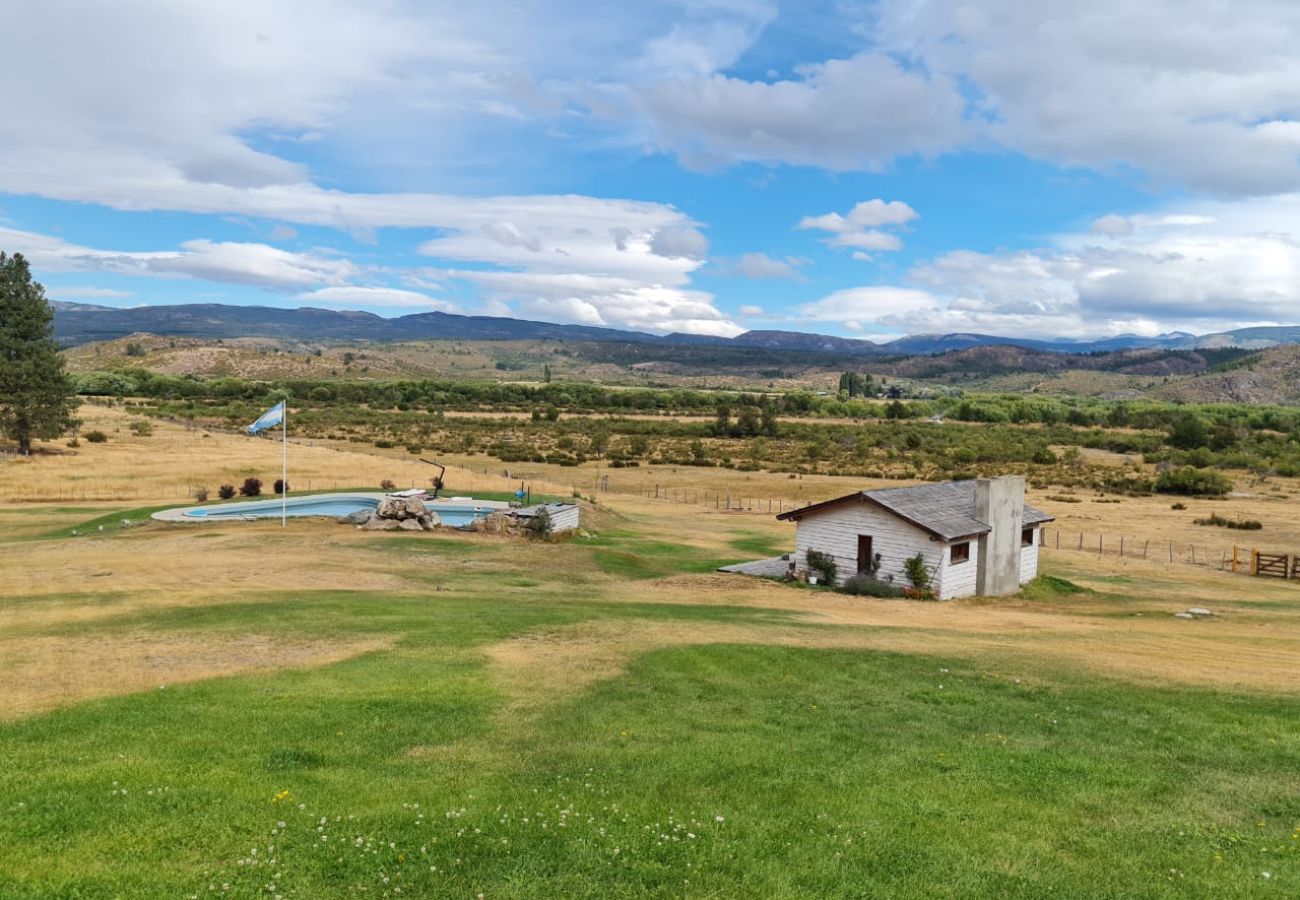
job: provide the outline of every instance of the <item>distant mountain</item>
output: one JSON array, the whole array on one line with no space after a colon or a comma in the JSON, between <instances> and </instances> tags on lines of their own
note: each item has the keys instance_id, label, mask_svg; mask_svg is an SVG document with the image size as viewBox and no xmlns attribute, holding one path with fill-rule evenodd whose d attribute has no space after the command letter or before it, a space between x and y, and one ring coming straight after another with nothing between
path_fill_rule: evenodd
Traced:
<instances>
[{"instance_id":1,"label":"distant mountain","mask_svg":"<svg viewBox=\"0 0 1300 900\"><path fill-rule=\"evenodd\" d=\"M55 306L55 337L62 345L71 346L138 333L213 339L256 336L295 340L364 340L381 341L445 339L504 340L661 341L656 335L607 328L539 322L500 317L466 316L434 312L387 318L364 312L327 310L308 307L290 309L212 304L193 304L114 309L80 304L60 303Z\"/></svg>"},{"instance_id":2,"label":"distant mountain","mask_svg":"<svg viewBox=\"0 0 1300 900\"><path fill-rule=\"evenodd\" d=\"M881 346L867 340L853 339L799 332L772 330L752 330L732 338L730 344L777 350L790 350L832 353L843 355L875 355L881 352Z\"/></svg>"},{"instance_id":3,"label":"distant mountain","mask_svg":"<svg viewBox=\"0 0 1300 900\"><path fill-rule=\"evenodd\" d=\"M1093 341L1044 340L965 333L911 335L885 343L794 331L752 330L732 338L675 333L664 336L605 327L548 323L503 317L467 316L434 312L387 318L364 312L303 308L291 309L213 304L149 306L127 309L54 301L56 338L66 347L142 333L209 339L256 336L305 341L352 340L386 341L454 339L475 340L557 340L735 348L822 353L843 357L934 355L978 347L1009 346L1054 353L1083 354L1143 349L1178 350L1233 348L1261 349L1300 342L1300 326L1255 327L1201 336L1177 333L1148 337L1125 335Z\"/></svg>"}]
</instances>

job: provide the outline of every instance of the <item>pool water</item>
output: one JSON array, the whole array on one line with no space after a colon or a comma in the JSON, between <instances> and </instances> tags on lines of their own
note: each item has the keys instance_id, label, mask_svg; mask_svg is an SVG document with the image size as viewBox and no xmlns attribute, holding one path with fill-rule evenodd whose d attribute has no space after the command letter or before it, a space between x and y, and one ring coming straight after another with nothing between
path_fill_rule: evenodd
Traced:
<instances>
[{"instance_id":1,"label":"pool water","mask_svg":"<svg viewBox=\"0 0 1300 900\"><path fill-rule=\"evenodd\" d=\"M284 503L284 514L289 517L321 516L338 518L362 510L375 510L383 498L381 494L329 494L286 499ZM277 499L251 501L187 509L182 512L183 518L210 520L240 520L250 518L278 518L281 514L281 500ZM475 502L470 497L458 502L454 501L427 501L426 508L437 514L444 526L462 527L487 516L506 505L489 501Z\"/></svg>"}]
</instances>

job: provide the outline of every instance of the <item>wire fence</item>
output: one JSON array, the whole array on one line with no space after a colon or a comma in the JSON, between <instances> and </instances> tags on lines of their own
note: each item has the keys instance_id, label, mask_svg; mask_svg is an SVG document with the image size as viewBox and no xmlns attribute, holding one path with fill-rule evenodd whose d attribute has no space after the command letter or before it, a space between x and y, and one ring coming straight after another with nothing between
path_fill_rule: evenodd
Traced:
<instances>
[{"instance_id":1,"label":"wire fence","mask_svg":"<svg viewBox=\"0 0 1300 900\"><path fill-rule=\"evenodd\" d=\"M1183 542L1172 539L1153 539L1102 531L1090 532L1069 530L1046 525L1041 546L1051 550L1152 561L1165 564L1185 565L1216 569L1242 574L1277 577L1300 580L1300 553L1274 548L1267 549L1240 545L1210 545Z\"/></svg>"}]
</instances>

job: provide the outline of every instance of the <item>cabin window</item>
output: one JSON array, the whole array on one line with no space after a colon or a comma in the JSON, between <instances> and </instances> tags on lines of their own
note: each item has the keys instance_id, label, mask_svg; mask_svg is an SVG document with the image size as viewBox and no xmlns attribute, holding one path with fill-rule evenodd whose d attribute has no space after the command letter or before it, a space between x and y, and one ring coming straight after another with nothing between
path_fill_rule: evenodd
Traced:
<instances>
[{"instance_id":1,"label":"cabin window","mask_svg":"<svg viewBox=\"0 0 1300 900\"><path fill-rule=\"evenodd\" d=\"M1030 547L1035 545L1035 535L1036 529L1032 527L1022 529L1021 543L1022 547Z\"/></svg>"},{"instance_id":2,"label":"cabin window","mask_svg":"<svg viewBox=\"0 0 1300 900\"><path fill-rule=\"evenodd\" d=\"M950 564L956 564L968 561L970 557L970 542L962 542L951 545L950 550Z\"/></svg>"}]
</instances>

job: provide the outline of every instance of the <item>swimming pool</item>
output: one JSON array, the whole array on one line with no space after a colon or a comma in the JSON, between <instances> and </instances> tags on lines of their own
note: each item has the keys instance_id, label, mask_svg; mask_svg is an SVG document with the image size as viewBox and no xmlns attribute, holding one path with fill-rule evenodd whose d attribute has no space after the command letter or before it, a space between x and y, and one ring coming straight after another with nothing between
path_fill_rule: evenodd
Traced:
<instances>
[{"instance_id":1,"label":"swimming pool","mask_svg":"<svg viewBox=\"0 0 1300 900\"><path fill-rule=\"evenodd\" d=\"M340 493L288 498L284 503L284 514L288 517L306 517L313 516L338 518L363 510L375 510L386 495L382 493ZM194 507L157 513L153 517L166 521L241 521L250 519L277 518L281 516L281 499L273 499ZM442 524L451 527L463 527L496 511L508 507L508 503L493 501L483 501L468 497L459 497L426 501L426 508L437 514Z\"/></svg>"}]
</instances>

